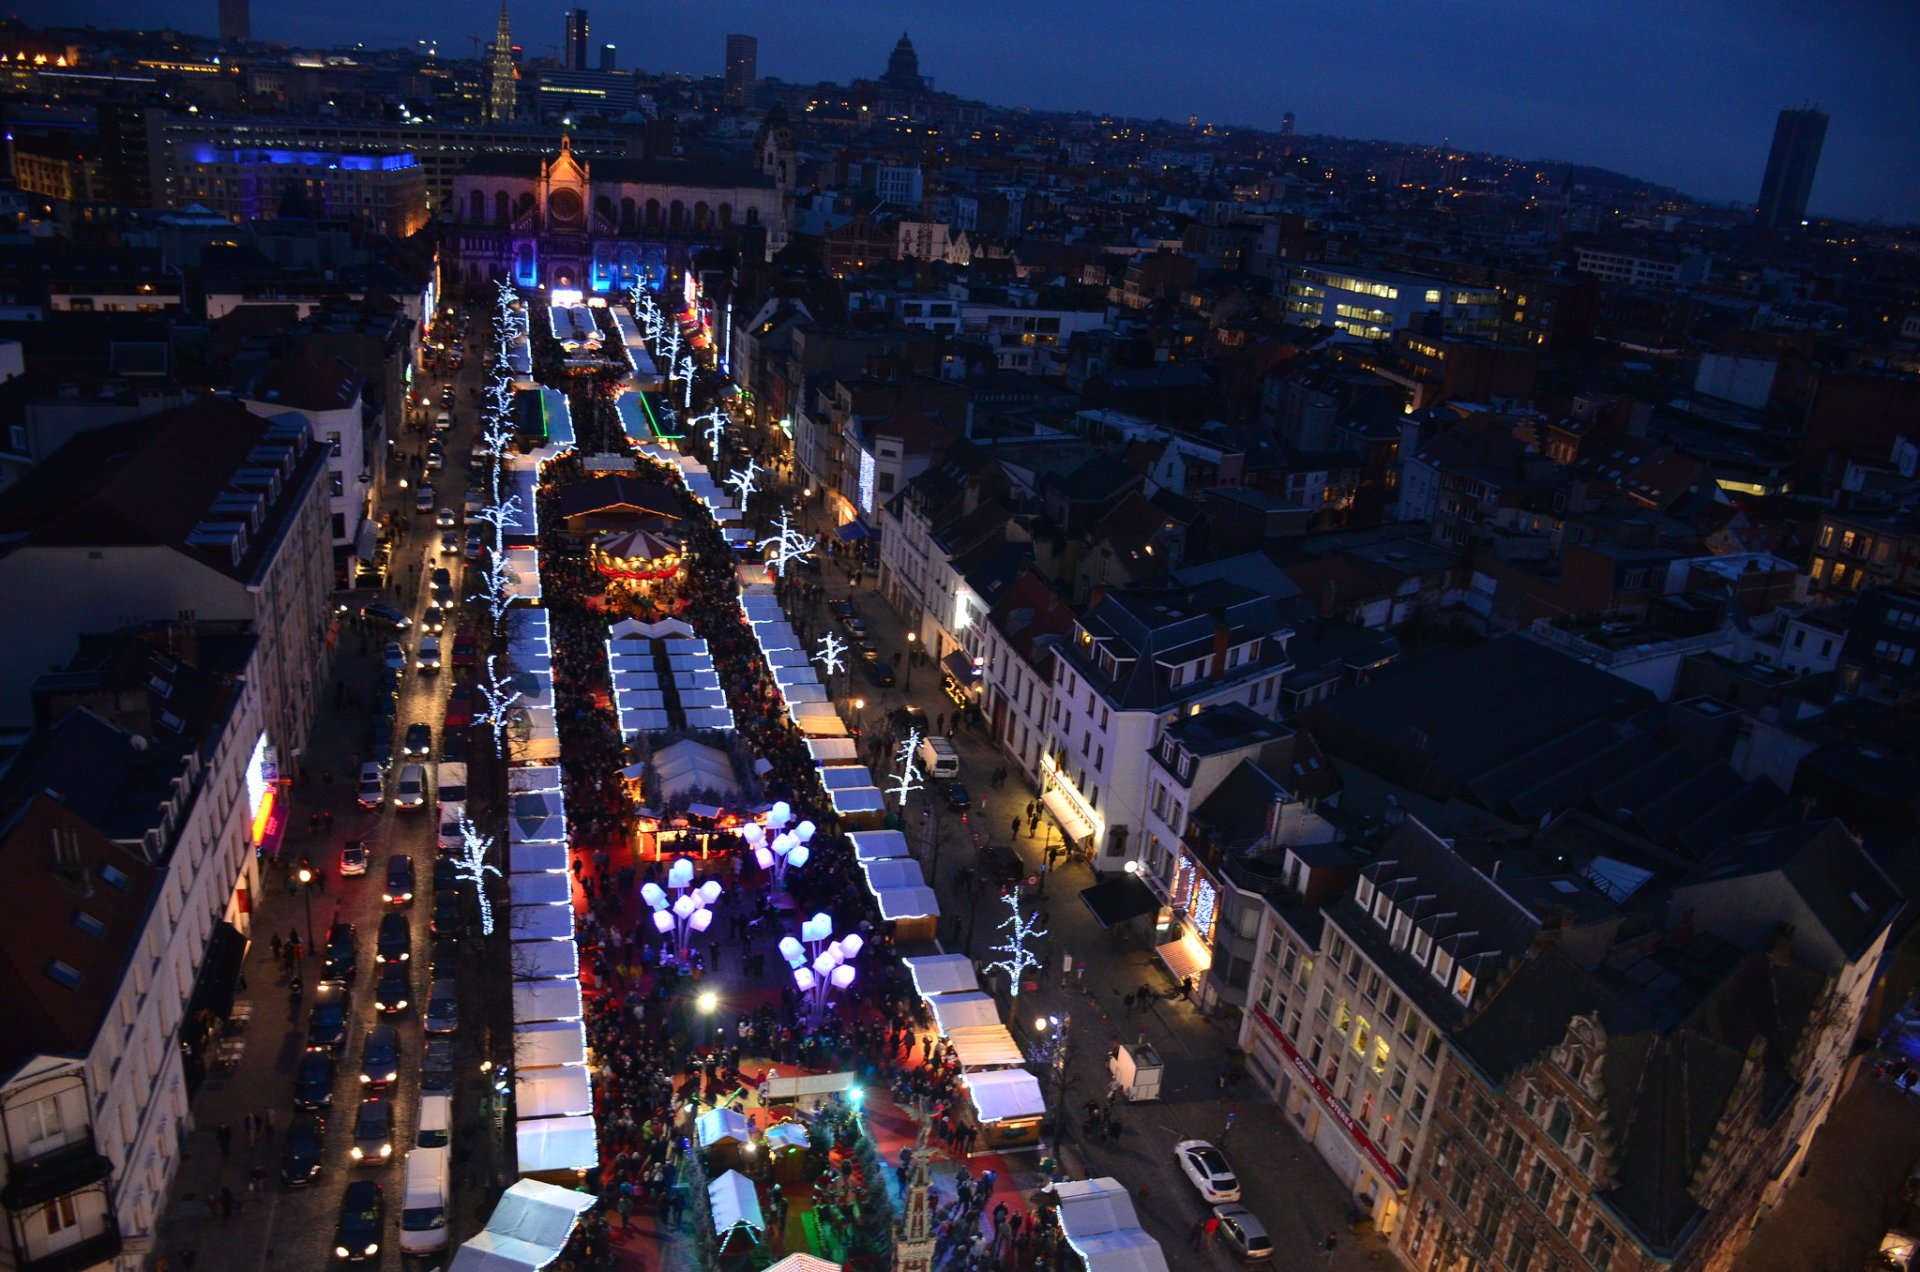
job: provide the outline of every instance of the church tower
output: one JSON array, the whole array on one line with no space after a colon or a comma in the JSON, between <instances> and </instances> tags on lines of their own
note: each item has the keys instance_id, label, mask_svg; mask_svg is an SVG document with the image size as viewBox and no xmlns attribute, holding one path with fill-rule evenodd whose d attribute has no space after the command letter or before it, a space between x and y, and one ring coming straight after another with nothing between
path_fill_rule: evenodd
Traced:
<instances>
[{"instance_id":1,"label":"church tower","mask_svg":"<svg viewBox=\"0 0 1920 1272\"><path fill-rule=\"evenodd\" d=\"M496 38L489 51L489 77L486 119L489 124L511 124L517 116L517 70L514 63L508 13L506 3L502 0Z\"/></svg>"},{"instance_id":2,"label":"church tower","mask_svg":"<svg viewBox=\"0 0 1920 1272\"><path fill-rule=\"evenodd\" d=\"M930 1198L932 1186L931 1163L941 1153L930 1146L931 1119L923 1113L911 1158L904 1200L904 1212L896 1224L892 1269L896 1272L933 1272L937 1245Z\"/></svg>"}]
</instances>

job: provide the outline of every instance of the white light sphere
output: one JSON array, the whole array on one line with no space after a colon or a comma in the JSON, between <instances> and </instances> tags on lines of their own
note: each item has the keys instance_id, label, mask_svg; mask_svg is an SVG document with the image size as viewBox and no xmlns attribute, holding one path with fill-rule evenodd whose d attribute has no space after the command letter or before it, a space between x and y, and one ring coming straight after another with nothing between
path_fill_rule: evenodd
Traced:
<instances>
[{"instance_id":1,"label":"white light sphere","mask_svg":"<svg viewBox=\"0 0 1920 1272\"><path fill-rule=\"evenodd\" d=\"M679 918L684 919L701 907L698 898L693 894L686 894L677 899L672 906L672 913Z\"/></svg>"},{"instance_id":2,"label":"white light sphere","mask_svg":"<svg viewBox=\"0 0 1920 1272\"><path fill-rule=\"evenodd\" d=\"M757 823L748 823L741 830L742 837L749 845L757 848L763 846L766 842L766 835L765 828Z\"/></svg>"},{"instance_id":3,"label":"white light sphere","mask_svg":"<svg viewBox=\"0 0 1920 1272\"><path fill-rule=\"evenodd\" d=\"M810 851L806 846L802 845L794 848L788 856L788 865L792 868L799 868L805 865L810 856Z\"/></svg>"},{"instance_id":4,"label":"white light sphere","mask_svg":"<svg viewBox=\"0 0 1920 1272\"><path fill-rule=\"evenodd\" d=\"M803 991L810 991L815 987L816 979L813 972L804 965L795 969L794 974L797 986Z\"/></svg>"},{"instance_id":5,"label":"white light sphere","mask_svg":"<svg viewBox=\"0 0 1920 1272\"><path fill-rule=\"evenodd\" d=\"M844 989L856 979L857 971L852 965L843 964L834 968L829 976L830 982L835 988Z\"/></svg>"},{"instance_id":6,"label":"white light sphere","mask_svg":"<svg viewBox=\"0 0 1920 1272\"><path fill-rule=\"evenodd\" d=\"M671 912L665 909L658 909L653 912L654 924L658 932L664 934L672 931L674 924L674 918Z\"/></svg>"},{"instance_id":7,"label":"white light sphere","mask_svg":"<svg viewBox=\"0 0 1920 1272\"><path fill-rule=\"evenodd\" d=\"M768 828L777 830L785 827L791 819L791 807L786 801L775 802L767 814L765 823Z\"/></svg>"},{"instance_id":8,"label":"white light sphere","mask_svg":"<svg viewBox=\"0 0 1920 1272\"><path fill-rule=\"evenodd\" d=\"M816 832L815 823L810 820L800 822L794 829L792 833L794 838L800 843L804 844L809 842Z\"/></svg>"},{"instance_id":9,"label":"white light sphere","mask_svg":"<svg viewBox=\"0 0 1920 1272\"><path fill-rule=\"evenodd\" d=\"M757 864L763 869L768 870L772 868L774 860L773 856L765 846L755 847L754 853Z\"/></svg>"},{"instance_id":10,"label":"white light sphere","mask_svg":"<svg viewBox=\"0 0 1920 1272\"><path fill-rule=\"evenodd\" d=\"M667 904L664 892L657 883L649 881L642 886L641 895L650 907L656 910L663 908Z\"/></svg>"},{"instance_id":11,"label":"white light sphere","mask_svg":"<svg viewBox=\"0 0 1920 1272\"><path fill-rule=\"evenodd\" d=\"M703 933L708 930L713 918L712 910L701 908L694 913L690 921L690 926L694 931Z\"/></svg>"},{"instance_id":12,"label":"white light sphere","mask_svg":"<svg viewBox=\"0 0 1920 1272\"><path fill-rule=\"evenodd\" d=\"M693 878L694 870L693 864L690 859L683 857L675 860L670 868L668 878L668 886L676 889L690 886Z\"/></svg>"},{"instance_id":13,"label":"white light sphere","mask_svg":"<svg viewBox=\"0 0 1920 1272\"><path fill-rule=\"evenodd\" d=\"M791 936L785 936L778 942L778 950L790 966L797 966L804 961L805 955L804 948L798 940Z\"/></svg>"},{"instance_id":14,"label":"white light sphere","mask_svg":"<svg viewBox=\"0 0 1920 1272\"><path fill-rule=\"evenodd\" d=\"M857 933L851 933L840 940L839 945L845 957L850 959L858 954L863 947L865 940Z\"/></svg>"},{"instance_id":15,"label":"white light sphere","mask_svg":"<svg viewBox=\"0 0 1920 1272\"><path fill-rule=\"evenodd\" d=\"M708 880L697 890L698 894L706 904L711 905L722 895L723 888L720 882L716 880Z\"/></svg>"}]
</instances>

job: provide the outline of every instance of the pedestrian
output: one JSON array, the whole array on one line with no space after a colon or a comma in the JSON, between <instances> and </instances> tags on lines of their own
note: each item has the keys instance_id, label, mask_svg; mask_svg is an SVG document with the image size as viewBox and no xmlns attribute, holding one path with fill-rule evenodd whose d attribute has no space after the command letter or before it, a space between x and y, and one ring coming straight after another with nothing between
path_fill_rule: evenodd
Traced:
<instances>
[{"instance_id":1,"label":"pedestrian","mask_svg":"<svg viewBox=\"0 0 1920 1272\"><path fill-rule=\"evenodd\" d=\"M1327 1261L1331 1263L1339 1243L1338 1233L1329 1231L1324 1239L1323 1249L1327 1257Z\"/></svg>"},{"instance_id":2,"label":"pedestrian","mask_svg":"<svg viewBox=\"0 0 1920 1272\"><path fill-rule=\"evenodd\" d=\"M259 1195L261 1183L265 1175L265 1167L256 1159L252 1164L250 1168L247 1188L250 1195Z\"/></svg>"},{"instance_id":3,"label":"pedestrian","mask_svg":"<svg viewBox=\"0 0 1920 1272\"><path fill-rule=\"evenodd\" d=\"M283 943L281 937L276 933L271 937L270 944L271 955L276 964L282 960Z\"/></svg>"},{"instance_id":4,"label":"pedestrian","mask_svg":"<svg viewBox=\"0 0 1920 1272\"><path fill-rule=\"evenodd\" d=\"M224 1186L220 1189L218 1200L221 1222L230 1221L238 1206L236 1199L230 1187Z\"/></svg>"},{"instance_id":5,"label":"pedestrian","mask_svg":"<svg viewBox=\"0 0 1920 1272\"><path fill-rule=\"evenodd\" d=\"M232 1128L224 1123L219 1123L215 1131L217 1144L223 1159L229 1159L232 1139Z\"/></svg>"},{"instance_id":6,"label":"pedestrian","mask_svg":"<svg viewBox=\"0 0 1920 1272\"><path fill-rule=\"evenodd\" d=\"M1190 1249L1200 1249L1206 1233L1206 1219L1196 1219L1190 1230L1188 1243Z\"/></svg>"},{"instance_id":7,"label":"pedestrian","mask_svg":"<svg viewBox=\"0 0 1920 1272\"><path fill-rule=\"evenodd\" d=\"M1217 1214L1209 1214L1204 1221L1204 1244L1209 1248L1215 1244L1221 1220Z\"/></svg>"},{"instance_id":8,"label":"pedestrian","mask_svg":"<svg viewBox=\"0 0 1920 1272\"><path fill-rule=\"evenodd\" d=\"M258 1114L249 1110L243 1117L243 1128L250 1148L257 1148L260 1140L261 1130Z\"/></svg>"},{"instance_id":9,"label":"pedestrian","mask_svg":"<svg viewBox=\"0 0 1920 1272\"><path fill-rule=\"evenodd\" d=\"M1011 817L1010 826L1010 837L1017 837L1021 820L1021 816L1017 813Z\"/></svg>"}]
</instances>

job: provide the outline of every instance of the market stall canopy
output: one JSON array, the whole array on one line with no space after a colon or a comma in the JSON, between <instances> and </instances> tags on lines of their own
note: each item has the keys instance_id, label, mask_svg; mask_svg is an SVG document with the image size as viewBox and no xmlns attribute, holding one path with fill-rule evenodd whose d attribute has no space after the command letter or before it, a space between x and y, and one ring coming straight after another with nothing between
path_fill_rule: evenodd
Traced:
<instances>
[{"instance_id":1,"label":"market stall canopy","mask_svg":"<svg viewBox=\"0 0 1920 1272\"><path fill-rule=\"evenodd\" d=\"M513 844L509 849L511 873L516 875L543 873L565 874L570 865L568 848L564 843L552 842Z\"/></svg>"},{"instance_id":2,"label":"market stall canopy","mask_svg":"<svg viewBox=\"0 0 1920 1272\"><path fill-rule=\"evenodd\" d=\"M882 812L885 807L885 800L882 792L876 786L844 788L830 791L829 796L835 812L841 815Z\"/></svg>"},{"instance_id":3,"label":"market stall canopy","mask_svg":"<svg viewBox=\"0 0 1920 1272\"><path fill-rule=\"evenodd\" d=\"M573 941L525 941L514 944L511 953L511 966L516 982L536 981L560 978L577 978L579 972L578 947Z\"/></svg>"},{"instance_id":4,"label":"market stall canopy","mask_svg":"<svg viewBox=\"0 0 1920 1272\"><path fill-rule=\"evenodd\" d=\"M521 1070L584 1065L586 1060L586 1044L583 1024L577 1020L567 1021L530 1021L516 1024L513 1034L514 1062Z\"/></svg>"},{"instance_id":5,"label":"market stall canopy","mask_svg":"<svg viewBox=\"0 0 1920 1272\"><path fill-rule=\"evenodd\" d=\"M823 787L829 791L876 785L868 767L857 765L824 766L817 771Z\"/></svg>"},{"instance_id":6,"label":"market stall canopy","mask_svg":"<svg viewBox=\"0 0 1920 1272\"><path fill-rule=\"evenodd\" d=\"M1025 1058L1006 1026L997 1023L962 1027L948 1032L947 1037L961 1069L990 1069L1025 1064Z\"/></svg>"},{"instance_id":7,"label":"market stall canopy","mask_svg":"<svg viewBox=\"0 0 1920 1272\"><path fill-rule=\"evenodd\" d=\"M673 638L694 638L698 635L689 623L676 618L665 618L649 622L633 618L627 618L609 625L609 638L616 640L647 640Z\"/></svg>"},{"instance_id":8,"label":"market stall canopy","mask_svg":"<svg viewBox=\"0 0 1920 1272\"><path fill-rule=\"evenodd\" d=\"M659 798L669 802L696 794L710 794L725 797L739 795L740 789L730 757L725 751L688 739L683 739L660 749L652 756L651 765L659 784Z\"/></svg>"},{"instance_id":9,"label":"market stall canopy","mask_svg":"<svg viewBox=\"0 0 1920 1272\"><path fill-rule=\"evenodd\" d=\"M572 943L574 936L573 912L571 905L550 904L516 905L510 905L508 927L516 943L551 941Z\"/></svg>"},{"instance_id":10,"label":"market stall canopy","mask_svg":"<svg viewBox=\"0 0 1920 1272\"><path fill-rule=\"evenodd\" d=\"M756 1241L765 1227L757 1192L751 1180L736 1170L729 1170L707 1185L716 1234L723 1246L728 1234L739 1228L748 1228Z\"/></svg>"},{"instance_id":11,"label":"market stall canopy","mask_svg":"<svg viewBox=\"0 0 1920 1272\"><path fill-rule=\"evenodd\" d=\"M497 1202L483 1230L460 1246L450 1264L450 1272L539 1272L556 1262L566 1249L579 1216L596 1203L593 1195L525 1178L510 1186Z\"/></svg>"},{"instance_id":12,"label":"market stall canopy","mask_svg":"<svg viewBox=\"0 0 1920 1272\"><path fill-rule=\"evenodd\" d=\"M1045 1104L1038 1079L1024 1069L1012 1068L961 1074L961 1081L967 1088L979 1119L983 1123L1019 1118L1044 1116Z\"/></svg>"},{"instance_id":13,"label":"market stall canopy","mask_svg":"<svg viewBox=\"0 0 1920 1272\"><path fill-rule=\"evenodd\" d=\"M516 1141L519 1174L534 1174L565 1170L580 1171L592 1169L599 1164L596 1128L591 1115L517 1120Z\"/></svg>"},{"instance_id":14,"label":"market stall canopy","mask_svg":"<svg viewBox=\"0 0 1920 1272\"><path fill-rule=\"evenodd\" d=\"M1051 1187L1060 1200L1056 1213L1073 1250L1079 1254L1087 1272L1168 1272L1168 1265L1158 1243L1140 1228L1128 1191L1110 1176L1094 1180L1057 1183Z\"/></svg>"},{"instance_id":15,"label":"market stall canopy","mask_svg":"<svg viewBox=\"0 0 1920 1272\"><path fill-rule=\"evenodd\" d=\"M561 768L551 765L534 765L508 769L508 790L510 795L538 792L557 792L561 790Z\"/></svg>"},{"instance_id":16,"label":"market stall canopy","mask_svg":"<svg viewBox=\"0 0 1920 1272\"><path fill-rule=\"evenodd\" d=\"M795 1149L806 1149L810 1147L810 1138L804 1125L793 1121L786 1121L774 1125L768 1128L763 1137L770 1150Z\"/></svg>"},{"instance_id":17,"label":"market stall canopy","mask_svg":"<svg viewBox=\"0 0 1920 1272\"><path fill-rule=\"evenodd\" d=\"M978 989L977 975L972 959L963 954L953 953L906 958L902 960L911 975L917 992L924 996L968 992ZM896 834L899 832L871 832Z\"/></svg>"},{"instance_id":18,"label":"market stall canopy","mask_svg":"<svg viewBox=\"0 0 1920 1272\"><path fill-rule=\"evenodd\" d=\"M570 905L572 898L572 880L566 873L542 873L516 874L511 882L510 894L515 905Z\"/></svg>"},{"instance_id":19,"label":"market stall canopy","mask_svg":"<svg viewBox=\"0 0 1920 1272\"><path fill-rule=\"evenodd\" d=\"M590 1077L583 1066L532 1070L520 1069L515 1072L515 1116L520 1120L556 1117L589 1116L593 1110Z\"/></svg>"},{"instance_id":20,"label":"market stall canopy","mask_svg":"<svg viewBox=\"0 0 1920 1272\"><path fill-rule=\"evenodd\" d=\"M743 1144L751 1141L751 1126L743 1115L731 1108L717 1108L700 1115L696 1120L697 1143L702 1148L708 1148L725 1140L729 1140Z\"/></svg>"},{"instance_id":21,"label":"market stall canopy","mask_svg":"<svg viewBox=\"0 0 1920 1272\"><path fill-rule=\"evenodd\" d=\"M844 721L831 708L814 705L794 716L796 725L802 733L813 738L844 738L849 736L849 731Z\"/></svg>"},{"instance_id":22,"label":"market stall canopy","mask_svg":"<svg viewBox=\"0 0 1920 1272\"><path fill-rule=\"evenodd\" d=\"M543 843L564 845L566 838L566 822L560 815L535 818L513 817L509 819L509 845L516 846L533 843Z\"/></svg>"},{"instance_id":23,"label":"market stall canopy","mask_svg":"<svg viewBox=\"0 0 1920 1272\"><path fill-rule=\"evenodd\" d=\"M769 1267L765 1272L842 1272L842 1265L808 1253L801 1252L790 1255Z\"/></svg>"},{"instance_id":24,"label":"market stall canopy","mask_svg":"<svg viewBox=\"0 0 1920 1272\"><path fill-rule=\"evenodd\" d=\"M910 857L885 858L861 863L870 889L876 893L892 890L925 886L926 882L920 864Z\"/></svg>"},{"instance_id":25,"label":"market stall canopy","mask_svg":"<svg viewBox=\"0 0 1920 1272\"><path fill-rule=\"evenodd\" d=\"M997 1025L1001 1023L998 1005L991 996L976 990L932 995L925 998L940 1033L945 1036L958 1029Z\"/></svg>"},{"instance_id":26,"label":"market stall canopy","mask_svg":"<svg viewBox=\"0 0 1920 1272\"><path fill-rule=\"evenodd\" d=\"M816 764L825 764L842 761L852 761L858 759L858 747L850 738L808 738L806 745L810 756Z\"/></svg>"},{"instance_id":27,"label":"market stall canopy","mask_svg":"<svg viewBox=\"0 0 1920 1272\"><path fill-rule=\"evenodd\" d=\"M922 886L887 890L876 893L875 900L883 920L890 921L917 918L938 917L941 911L936 897L931 888Z\"/></svg>"},{"instance_id":28,"label":"market stall canopy","mask_svg":"<svg viewBox=\"0 0 1920 1272\"><path fill-rule=\"evenodd\" d=\"M512 989L513 1020L520 1025L548 1022L576 1022L584 1018L581 986L576 978L548 980L514 982Z\"/></svg>"},{"instance_id":29,"label":"market stall canopy","mask_svg":"<svg viewBox=\"0 0 1920 1272\"><path fill-rule=\"evenodd\" d=\"M900 858L910 855L905 834L898 830L851 831L846 837L854 852L856 860L862 862L891 858Z\"/></svg>"}]
</instances>

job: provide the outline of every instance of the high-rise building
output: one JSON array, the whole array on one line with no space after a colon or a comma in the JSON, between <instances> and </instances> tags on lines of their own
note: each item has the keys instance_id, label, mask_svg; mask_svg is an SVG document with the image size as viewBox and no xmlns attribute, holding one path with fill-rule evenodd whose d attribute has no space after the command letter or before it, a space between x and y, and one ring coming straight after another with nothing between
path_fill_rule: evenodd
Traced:
<instances>
[{"instance_id":1,"label":"high-rise building","mask_svg":"<svg viewBox=\"0 0 1920 1272\"><path fill-rule=\"evenodd\" d=\"M757 79L757 37L743 34L729 34L726 38L725 81L725 100L729 107L744 109L751 106Z\"/></svg>"},{"instance_id":2,"label":"high-rise building","mask_svg":"<svg viewBox=\"0 0 1920 1272\"><path fill-rule=\"evenodd\" d=\"M1817 108L1780 110L1759 199L1756 223L1765 230L1796 227L1805 216L1830 117Z\"/></svg>"},{"instance_id":3,"label":"high-rise building","mask_svg":"<svg viewBox=\"0 0 1920 1272\"><path fill-rule=\"evenodd\" d=\"M494 124L511 123L517 116L517 74L506 2L502 0L496 37L489 54L489 78L486 122Z\"/></svg>"},{"instance_id":4,"label":"high-rise building","mask_svg":"<svg viewBox=\"0 0 1920 1272\"><path fill-rule=\"evenodd\" d=\"M220 38L225 43L238 43L250 40L250 0L218 0L218 22Z\"/></svg>"},{"instance_id":5,"label":"high-rise building","mask_svg":"<svg viewBox=\"0 0 1920 1272\"><path fill-rule=\"evenodd\" d=\"M569 70L591 70L588 61L589 24L587 9L574 7L566 12L565 42L563 46L563 57L565 68Z\"/></svg>"},{"instance_id":6,"label":"high-rise building","mask_svg":"<svg viewBox=\"0 0 1920 1272\"><path fill-rule=\"evenodd\" d=\"M601 46L600 52L599 71L607 73L611 73L617 70L617 46L612 43L606 43Z\"/></svg>"}]
</instances>

